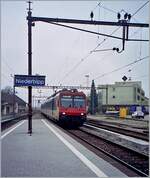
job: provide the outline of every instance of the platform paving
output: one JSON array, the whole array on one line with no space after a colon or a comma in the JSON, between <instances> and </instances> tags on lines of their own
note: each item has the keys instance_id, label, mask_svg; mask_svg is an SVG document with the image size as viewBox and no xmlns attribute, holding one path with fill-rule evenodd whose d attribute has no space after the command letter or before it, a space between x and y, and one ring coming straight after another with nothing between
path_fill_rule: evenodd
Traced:
<instances>
[{"instance_id":1,"label":"platform paving","mask_svg":"<svg viewBox=\"0 0 150 178\"><path fill-rule=\"evenodd\" d=\"M100 128L95 129L98 131L93 131L94 126L87 126L91 128L91 132L105 139L120 145L128 148L134 151L136 151L140 153L145 155L149 155L149 143L150 142L146 141L121 134L110 131ZM149 126L149 121L144 120L140 120L126 119L112 117L102 116L94 115L96 116L90 115L88 117L89 120L94 120L101 121L105 123L115 125L113 126L118 125L118 129L122 127L128 129L138 131L148 130Z\"/></svg>"},{"instance_id":2,"label":"platform paving","mask_svg":"<svg viewBox=\"0 0 150 178\"><path fill-rule=\"evenodd\" d=\"M144 119L136 119L120 118L107 116L101 115L89 115L87 116L87 120L90 119L95 120L102 121L113 124L120 124L120 126L129 127L131 128L132 126L132 128L143 129L149 130L149 120L147 119L148 120ZM147 117L149 117L148 115Z\"/></svg>"},{"instance_id":3,"label":"platform paving","mask_svg":"<svg viewBox=\"0 0 150 178\"><path fill-rule=\"evenodd\" d=\"M2 148L1 169L2 177L97 177L97 175L81 160L51 131L46 126L41 119L33 119L33 133L31 137L27 133L27 120L20 126L7 135L2 139ZM126 175L121 172L111 165L102 159L97 156L86 148L78 143L67 135L54 126L52 125L50 126L59 134L67 140L75 147L80 151L82 155L86 155L87 159L93 162L95 166L96 166L101 170L103 175L109 176L117 176L125 177Z\"/></svg>"}]
</instances>

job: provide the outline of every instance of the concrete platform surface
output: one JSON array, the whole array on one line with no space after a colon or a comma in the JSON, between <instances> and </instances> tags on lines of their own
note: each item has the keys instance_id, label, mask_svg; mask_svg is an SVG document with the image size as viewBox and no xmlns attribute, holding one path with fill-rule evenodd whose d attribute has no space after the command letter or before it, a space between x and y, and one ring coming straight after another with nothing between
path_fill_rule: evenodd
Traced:
<instances>
[{"instance_id":1,"label":"concrete platform surface","mask_svg":"<svg viewBox=\"0 0 150 178\"><path fill-rule=\"evenodd\" d=\"M120 128L121 126L126 127L130 127L140 129L145 129L149 131L149 120L139 119L125 119L127 118L123 119L123 118L112 117L101 115L89 115L88 114L87 119L91 119L95 120L102 121L116 125L114 124L120 124Z\"/></svg>"},{"instance_id":2,"label":"concrete platform surface","mask_svg":"<svg viewBox=\"0 0 150 178\"><path fill-rule=\"evenodd\" d=\"M113 166L96 155L67 135L59 129L45 120L38 119L33 121L33 133L31 137L27 133L27 121L18 123L14 127L13 125L14 130L10 129L2 133L2 148L1 169L2 177L126 177L126 175ZM40 116L35 116L38 118Z\"/></svg>"},{"instance_id":3,"label":"concrete platform surface","mask_svg":"<svg viewBox=\"0 0 150 178\"><path fill-rule=\"evenodd\" d=\"M105 139L122 146L130 149L137 152L145 155L149 155L149 142L141 140L141 139L134 138L130 136L128 136L121 134L106 130L101 128L96 128L98 127L91 126L84 124L86 127L90 128L90 131L85 128L82 128L82 130L84 130Z\"/></svg>"},{"instance_id":4,"label":"concrete platform surface","mask_svg":"<svg viewBox=\"0 0 150 178\"><path fill-rule=\"evenodd\" d=\"M144 141L140 139L138 139L128 136L103 129L99 128L99 130L97 127L98 132L93 131L92 129L96 127L93 126L87 126L91 128L91 132L103 138L118 144L122 146L126 147L132 150L136 151L145 155L149 155L149 143L148 141ZM111 117L107 116L95 115L88 115L88 119L90 120L94 120L99 121L103 123L103 122L109 125L113 125L116 126L121 129L122 127L133 131L141 132L145 131L149 131L149 121L140 119L141 120L131 119L126 119Z\"/></svg>"}]
</instances>

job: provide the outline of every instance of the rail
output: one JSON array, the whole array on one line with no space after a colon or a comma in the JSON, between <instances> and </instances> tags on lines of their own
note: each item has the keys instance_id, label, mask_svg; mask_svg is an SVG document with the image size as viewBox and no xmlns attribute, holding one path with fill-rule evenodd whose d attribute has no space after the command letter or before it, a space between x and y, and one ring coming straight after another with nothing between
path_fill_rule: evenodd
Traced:
<instances>
[{"instance_id":1,"label":"rail","mask_svg":"<svg viewBox=\"0 0 150 178\"><path fill-rule=\"evenodd\" d=\"M18 119L24 117L28 115L28 113L20 113L18 114L14 114L16 115L12 114L7 116L2 116L1 120L1 124L2 124Z\"/></svg>"},{"instance_id":2,"label":"rail","mask_svg":"<svg viewBox=\"0 0 150 178\"><path fill-rule=\"evenodd\" d=\"M71 135L82 141L96 149L97 151L101 152L125 166L136 173L140 176L145 176L147 177L149 173L149 159L147 155L144 155L136 152L127 148L123 147L120 145L116 144L92 134L93 133L86 132L85 130L79 129L67 129L61 128L66 133ZM56 125L56 123L50 118L48 118L44 116L49 122L51 122ZM60 126L56 126L60 128Z\"/></svg>"},{"instance_id":3,"label":"rail","mask_svg":"<svg viewBox=\"0 0 150 178\"><path fill-rule=\"evenodd\" d=\"M93 120L89 120L85 125L86 126L94 126L98 128L101 128L111 131L122 134L129 136L133 136L132 137L144 140L149 141L149 134L148 130L140 129L139 130L127 127L128 128L121 127L121 123L120 125L115 124L117 125L112 125L111 123L99 122Z\"/></svg>"},{"instance_id":4,"label":"rail","mask_svg":"<svg viewBox=\"0 0 150 178\"><path fill-rule=\"evenodd\" d=\"M102 139L95 135L88 133L85 131L78 129L80 130L68 130L69 133L74 136L88 144L95 148L97 150L103 153L119 162L135 172L139 175L142 176L148 176L148 163L149 161L148 156L145 155L145 156L131 150L123 147L114 143L107 141L109 140Z\"/></svg>"}]
</instances>

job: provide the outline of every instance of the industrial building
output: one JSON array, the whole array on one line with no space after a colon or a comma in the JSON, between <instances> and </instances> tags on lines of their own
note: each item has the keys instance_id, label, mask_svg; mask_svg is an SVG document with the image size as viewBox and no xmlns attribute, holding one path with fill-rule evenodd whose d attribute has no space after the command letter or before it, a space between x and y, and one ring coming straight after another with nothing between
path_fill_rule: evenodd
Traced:
<instances>
[{"instance_id":1,"label":"industrial building","mask_svg":"<svg viewBox=\"0 0 150 178\"><path fill-rule=\"evenodd\" d=\"M107 110L119 110L120 107L125 107L129 110L131 110L131 106L133 109L133 106L143 106L148 108L149 100L145 95L145 93L143 89L142 90L142 85L140 81L129 81L127 82L115 82L115 84L102 85L98 85L98 110L104 112Z\"/></svg>"}]
</instances>

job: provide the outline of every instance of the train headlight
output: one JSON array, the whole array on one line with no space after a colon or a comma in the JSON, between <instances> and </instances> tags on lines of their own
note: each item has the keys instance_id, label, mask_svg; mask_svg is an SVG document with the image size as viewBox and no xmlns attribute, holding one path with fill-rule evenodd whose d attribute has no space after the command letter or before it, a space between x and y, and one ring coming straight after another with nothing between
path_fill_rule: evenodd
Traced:
<instances>
[{"instance_id":1,"label":"train headlight","mask_svg":"<svg viewBox=\"0 0 150 178\"><path fill-rule=\"evenodd\" d=\"M81 113L82 117L84 114L85 113Z\"/></svg>"},{"instance_id":2,"label":"train headlight","mask_svg":"<svg viewBox=\"0 0 150 178\"><path fill-rule=\"evenodd\" d=\"M65 115L67 113L63 112L62 111L62 115Z\"/></svg>"}]
</instances>

